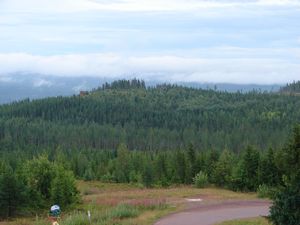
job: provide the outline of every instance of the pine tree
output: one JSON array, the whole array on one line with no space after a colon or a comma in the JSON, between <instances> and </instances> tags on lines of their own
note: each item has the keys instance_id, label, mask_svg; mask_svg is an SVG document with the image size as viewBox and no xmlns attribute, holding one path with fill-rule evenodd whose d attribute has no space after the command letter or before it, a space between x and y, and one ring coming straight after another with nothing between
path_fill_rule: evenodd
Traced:
<instances>
[{"instance_id":1,"label":"pine tree","mask_svg":"<svg viewBox=\"0 0 300 225\"><path fill-rule=\"evenodd\" d=\"M146 164L144 168L143 175L142 173L143 184L147 187L151 187L153 183L153 170L152 166L150 162L146 162Z\"/></svg>"},{"instance_id":2,"label":"pine tree","mask_svg":"<svg viewBox=\"0 0 300 225\"><path fill-rule=\"evenodd\" d=\"M79 193L76 188L75 179L73 173L70 171L65 170L61 165L55 165L55 174L54 178L51 183L51 196L52 204L58 204L62 207L66 208L74 203L78 200L78 193Z\"/></svg>"},{"instance_id":3,"label":"pine tree","mask_svg":"<svg viewBox=\"0 0 300 225\"><path fill-rule=\"evenodd\" d=\"M221 187L226 187L224 186L229 185L230 180L231 182L232 165L233 161L233 157L231 153L228 150L224 150L220 156L218 161L214 169L213 176L214 183Z\"/></svg>"},{"instance_id":4,"label":"pine tree","mask_svg":"<svg viewBox=\"0 0 300 225\"><path fill-rule=\"evenodd\" d=\"M270 187L276 187L280 182L279 171L276 165L275 161L274 150L271 148L269 148L268 152L262 157L259 165L258 174L259 180L259 184L264 184Z\"/></svg>"},{"instance_id":5,"label":"pine tree","mask_svg":"<svg viewBox=\"0 0 300 225\"><path fill-rule=\"evenodd\" d=\"M244 174L243 175L246 189L251 190L249 191L254 191L257 189L258 185L258 170L260 158L260 156L259 152L255 149L251 147L247 147L246 151L243 158Z\"/></svg>"},{"instance_id":6,"label":"pine tree","mask_svg":"<svg viewBox=\"0 0 300 225\"><path fill-rule=\"evenodd\" d=\"M25 191L26 189L22 183L18 181L17 177L9 166L4 167L0 172L0 209L1 207L0 216L1 218L1 216L5 218L14 216L17 210L25 204L26 204L25 200L26 198Z\"/></svg>"},{"instance_id":7,"label":"pine tree","mask_svg":"<svg viewBox=\"0 0 300 225\"><path fill-rule=\"evenodd\" d=\"M197 172L196 163L196 154L194 148L195 147L191 144L189 144L189 146L187 150L187 157L186 163L187 161L186 170L186 180L185 182L189 184L192 183L193 179L195 176Z\"/></svg>"},{"instance_id":8,"label":"pine tree","mask_svg":"<svg viewBox=\"0 0 300 225\"><path fill-rule=\"evenodd\" d=\"M123 143L121 144L120 144L117 150L116 167L115 175L118 182L129 182L129 172L130 174L129 168L130 170L129 163L129 152L125 144Z\"/></svg>"},{"instance_id":9,"label":"pine tree","mask_svg":"<svg viewBox=\"0 0 300 225\"><path fill-rule=\"evenodd\" d=\"M294 128L292 137L285 148L283 150L284 154L282 154L283 158L284 173L284 186L280 188L278 192L275 196L273 205L271 208L271 214L270 218L272 222L276 225L298 225L300 220L300 124Z\"/></svg>"}]
</instances>

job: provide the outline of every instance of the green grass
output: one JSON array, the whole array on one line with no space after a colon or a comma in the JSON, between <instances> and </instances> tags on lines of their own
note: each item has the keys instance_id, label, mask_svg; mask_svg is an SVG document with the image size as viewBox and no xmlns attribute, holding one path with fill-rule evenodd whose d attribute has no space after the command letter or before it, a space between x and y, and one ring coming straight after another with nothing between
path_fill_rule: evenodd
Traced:
<instances>
[{"instance_id":1,"label":"green grass","mask_svg":"<svg viewBox=\"0 0 300 225\"><path fill-rule=\"evenodd\" d=\"M219 225L272 225L266 220L268 219L262 218L253 218L249 219L245 219L239 220L228 221L218 224Z\"/></svg>"},{"instance_id":2,"label":"green grass","mask_svg":"<svg viewBox=\"0 0 300 225\"><path fill-rule=\"evenodd\" d=\"M62 220L60 224L65 225L85 225L89 224L96 225L102 225L115 224L117 220L119 224L123 224L120 222L124 219L137 217L140 213L140 211L135 207L127 205L122 204L115 207L104 212L98 211L92 211L91 214L91 218L90 222L89 219L86 213L74 213L68 216L66 219Z\"/></svg>"}]
</instances>

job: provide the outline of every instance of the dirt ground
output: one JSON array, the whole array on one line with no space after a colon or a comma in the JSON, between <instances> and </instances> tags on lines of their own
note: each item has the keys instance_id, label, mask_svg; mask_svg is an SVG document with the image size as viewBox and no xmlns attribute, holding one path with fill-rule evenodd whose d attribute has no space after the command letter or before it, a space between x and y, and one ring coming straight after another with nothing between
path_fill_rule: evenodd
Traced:
<instances>
[{"instance_id":1,"label":"dirt ground","mask_svg":"<svg viewBox=\"0 0 300 225\"><path fill-rule=\"evenodd\" d=\"M204 203L203 202L197 203L190 203L187 208L187 209L182 212L176 213L163 218L153 225L211 225L228 220L247 218L262 216L267 216L269 213L270 202L263 200L235 200L233 201L229 201Z\"/></svg>"}]
</instances>

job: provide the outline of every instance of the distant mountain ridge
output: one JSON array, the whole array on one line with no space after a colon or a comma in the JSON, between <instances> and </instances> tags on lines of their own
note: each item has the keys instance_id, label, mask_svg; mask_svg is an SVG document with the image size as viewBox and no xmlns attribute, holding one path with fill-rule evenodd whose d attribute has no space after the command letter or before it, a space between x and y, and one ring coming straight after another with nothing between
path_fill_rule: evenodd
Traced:
<instances>
[{"instance_id":1,"label":"distant mountain ridge","mask_svg":"<svg viewBox=\"0 0 300 225\"><path fill-rule=\"evenodd\" d=\"M85 91L89 91L98 87L107 82L111 82L115 79L110 78L88 77L63 77L47 75L22 73L15 73L17 74L0 75L0 104L21 100L28 98L31 99L38 99L47 97L64 96L70 96L78 93L83 90ZM181 82L172 83L187 87L191 87L201 89L208 89L231 92L248 92L254 90L262 92L266 91L269 92L276 92L280 89L281 85L268 85L246 84L215 83ZM151 81L147 81L147 86L153 86L165 82L153 80Z\"/></svg>"}]
</instances>

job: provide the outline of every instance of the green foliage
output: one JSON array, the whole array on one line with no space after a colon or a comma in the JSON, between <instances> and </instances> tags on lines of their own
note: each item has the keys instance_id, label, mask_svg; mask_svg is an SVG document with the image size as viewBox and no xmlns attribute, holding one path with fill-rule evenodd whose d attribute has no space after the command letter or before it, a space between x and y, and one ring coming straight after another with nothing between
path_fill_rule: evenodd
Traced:
<instances>
[{"instance_id":1,"label":"green foliage","mask_svg":"<svg viewBox=\"0 0 300 225\"><path fill-rule=\"evenodd\" d=\"M173 182L176 183L184 183L186 179L186 161L185 157L184 152L180 151L176 151L174 154L174 158L172 162L173 176Z\"/></svg>"},{"instance_id":2,"label":"green foliage","mask_svg":"<svg viewBox=\"0 0 300 225\"><path fill-rule=\"evenodd\" d=\"M1 170L0 171L0 207L1 209L0 214L0 218L3 217L5 218L14 216L18 209L19 209L23 206L26 205L26 199L24 191L26 190L24 186L18 179L10 167L6 165L7 166L2 166Z\"/></svg>"},{"instance_id":3,"label":"green foliage","mask_svg":"<svg viewBox=\"0 0 300 225\"><path fill-rule=\"evenodd\" d=\"M264 184L267 186L273 187L279 184L280 184L281 180L280 175L280 171L277 166L276 164L274 150L271 148L270 147L266 154L263 154L260 161L258 171L258 176L259 182L260 184Z\"/></svg>"},{"instance_id":4,"label":"green foliage","mask_svg":"<svg viewBox=\"0 0 300 225\"><path fill-rule=\"evenodd\" d=\"M231 176L233 164L233 158L232 153L227 150L224 150L220 156L218 161L217 162L213 172L213 177L214 183L221 187L224 187L229 186L231 180Z\"/></svg>"},{"instance_id":5,"label":"green foliage","mask_svg":"<svg viewBox=\"0 0 300 225\"><path fill-rule=\"evenodd\" d=\"M283 93L300 93L300 81L295 81L292 83L288 84L280 89L280 92Z\"/></svg>"},{"instance_id":6,"label":"green foliage","mask_svg":"<svg viewBox=\"0 0 300 225\"><path fill-rule=\"evenodd\" d=\"M78 192L76 189L75 179L73 174L74 173L70 171L65 169L64 166L58 163L49 161L46 155L42 155L31 160L26 161L22 167L20 174L20 181L24 182L27 191L26 194L28 200L25 205L31 209L40 210L50 207L48 206L54 204L58 204L62 207L65 208L69 206L78 201Z\"/></svg>"},{"instance_id":7,"label":"green foliage","mask_svg":"<svg viewBox=\"0 0 300 225\"><path fill-rule=\"evenodd\" d=\"M197 174L196 175L194 179L194 183L197 188L203 188L207 186L209 182L208 183L208 178L207 174L201 171Z\"/></svg>"},{"instance_id":8,"label":"green foliage","mask_svg":"<svg viewBox=\"0 0 300 225\"><path fill-rule=\"evenodd\" d=\"M137 207L130 205L124 204L120 204L116 206L116 207L108 209L103 213L104 212L92 211L91 214L91 219L90 223L86 213L73 213L71 214L61 222L61 224L66 225L85 225L90 224L97 225L101 225L116 224L116 221L119 220L127 218L133 218L138 216L141 212Z\"/></svg>"},{"instance_id":9,"label":"green foliage","mask_svg":"<svg viewBox=\"0 0 300 225\"><path fill-rule=\"evenodd\" d=\"M76 186L75 179L73 173L70 171L65 170L62 166L56 164L55 169L55 174L54 178L51 183L51 196L52 204L57 204L64 208L68 207L69 206L78 201L78 196L79 192L77 191Z\"/></svg>"},{"instance_id":10,"label":"green foliage","mask_svg":"<svg viewBox=\"0 0 300 225\"><path fill-rule=\"evenodd\" d=\"M95 180L95 176L91 165L89 165L85 170L84 175L83 173L83 178L86 182L87 181Z\"/></svg>"},{"instance_id":11,"label":"green foliage","mask_svg":"<svg viewBox=\"0 0 300 225\"><path fill-rule=\"evenodd\" d=\"M117 152L116 164L116 168L115 175L118 182L129 182L129 152L125 144L123 143L119 145Z\"/></svg>"},{"instance_id":12,"label":"green foliage","mask_svg":"<svg viewBox=\"0 0 300 225\"><path fill-rule=\"evenodd\" d=\"M138 216L139 212L138 209L133 206L125 204L121 204L119 205L111 211L109 213L108 217L116 219L130 218Z\"/></svg>"},{"instance_id":13,"label":"green foliage","mask_svg":"<svg viewBox=\"0 0 300 225\"><path fill-rule=\"evenodd\" d=\"M237 165L233 168L232 173L231 181L230 184L230 188L235 191L243 191L245 187L245 185L243 175L243 166L242 161L239 161Z\"/></svg>"},{"instance_id":14,"label":"green foliage","mask_svg":"<svg viewBox=\"0 0 300 225\"><path fill-rule=\"evenodd\" d=\"M153 177L153 171L152 166L151 164L147 162L144 169L143 176L142 174L143 184L147 187L151 187L153 183L154 178Z\"/></svg>"},{"instance_id":15,"label":"green foliage","mask_svg":"<svg viewBox=\"0 0 300 225\"><path fill-rule=\"evenodd\" d=\"M258 186L257 192L257 196L260 198L274 198L275 195L277 190L276 188L268 186L266 184L262 184Z\"/></svg>"},{"instance_id":16,"label":"green foliage","mask_svg":"<svg viewBox=\"0 0 300 225\"><path fill-rule=\"evenodd\" d=\"M88 218L86 214L80 213L73 213L73 214L68 216L64 221L63 224L66 225L86 225L90 222L88 222Z\"/></svg>"},{"instance_id":17,"label":"green foliage","mask_svg":"<svg viewBox=\"0 0 300 225\"><path fill-rule=\"evenodd\" d=\"M279 165L282 169L283 173L287 176L288 181L300 180L300 124L293 129L293 132L289 141L285 147L281 150L281 155L280 153L281 158L280 165Z\"/></svg>"},{"instance_id":18,"label":"green foliage","mask_svg":"<svg viewBox=\"0 0 300 225\"><path fill-rule=\"evenodd\" d=\"M206 153L206 154L204 162L205 166L204 171L208 176L209 182L213 183L215 181L214 178L214 174L213 172L215 171L216 165L219 159L219 152L215 150L211 150Z\"/></svg>"},{"instance_id":19,"label":"green foliage","mask_svg":"<svg viewBox=\"0 0 300 225\"><path fill-rule=\"evenodd\" d=\"M191 182L192 184L193 179L195 176L197 172L196 157L196 153L193 145L191 144L190 144L187 150L187 157L186 163L187 161L186 172L186 183L190 184Z\"/></svg>"},{"instance_id":20,"label":"green foliage","mask_svg":"<svg viewBox=\"0 0 300 225\"><path fill-rule=\"evenodd\" d=\"M298 225L300 220L300 163L300 124L294 128L292 136L287 145L283 150L281 165L283 166L284 176L284 184L279 190L275 196L273 205L271 208L271 214L270 218L272 222L276 225Z\"/></svg>"},{"instance_id":21,"label":"green foliage","mask_svg":"<svg viewBox=\"0 0 300 225\"><path fill-rule=\"evenodd\" d=\"M259 183L258 176L258 169L260 160L260 156L259 152L255 149L251 147L247 147L247 148L243 155L241 160L238 165L233 172L232 179L232 188L236 190L249 191L255 191L258 187Z\"/></svg>"},{"instance_id":22,"label":"green foliage","mask_svg":"<svg viewBox=\"0 0 300 225\"><path fill-rule=\"evenodd\" d=\"M300 220L300 187L299 180L297 183L283 187L275 196L275 197L271 211L270 219L274 225L298 225Z\"/></svg>"},{"instance_id":23,"label":"green foliage","mask_svg":"<svg viewBox=\"0 0 300 225\"><path fill-rule=\"evenodd\" d=\"M30 191L30 199L34 199L35 204L38 203L37 207L45 207L47 203L51 196L51 183L55 175L55 170L53 169L53 165L48 159L46 155L44 155L39 157L32 160L27 161L27 162L24 166L23 176L28 187Z\"/></svg>"},{"instance_id":24,"label":"green foliage","mask_svg":"<svg viewBox=\"0 0 300 225\"><path fill-rule=\"evenodd\" d=\"M299 122L300 114L300 99L296 96L291 96L257 92L241 93L230 93L196 89L169 85L161 85L151 88L146 88L144 82L136 80L130 81L123 80L104 85L104 87L94 91L84 98L78 96L50 98L32 101L26 100L15 103L0 106L0 149L23 149L30 145L40 150L46 148L56 149L59 145L64 150L71 148L90 149L116 149L119 143L126 143L129 150L175 150L192 143L194 148L222 150L226 148L236 151L243 149L249 144L265 150L268 146L281 148L288 131L294 122Z\"/></svg>"},{"instance_id":25,"label":"green foliage","mask_svg":"<svg viewBox=\"0 0 300 225\"><path fill-rule=\"evenodd\" d=\"M282 146L290 128L300 117L300 98L293 96L254 92L246 93L228 93L166 85L148 88L139 80L128 81L124 80L105 85L82 98L78 96L50 98L32 101L27 100L0 106L0 159L12 169L14 175L11 180L3 181L0 185L3 190L6 183L17 187L25 185L27 208L40 210L49 207L50 203L59 202L62 206L67 207L76 201L77 196L74 181L74 175L77 179L92 180L97 179L108 182L137 183L146 187L196 183L200 187L211 183L221 187L229 187L235 190L248 191L257 191L263 195L275 187L294 184L296 180L300 180L299 141L299 127L295 129L294 136L284 149ZM0 162L0 171L4 171L4 164Z\"/></svg>"}]
</instances>

